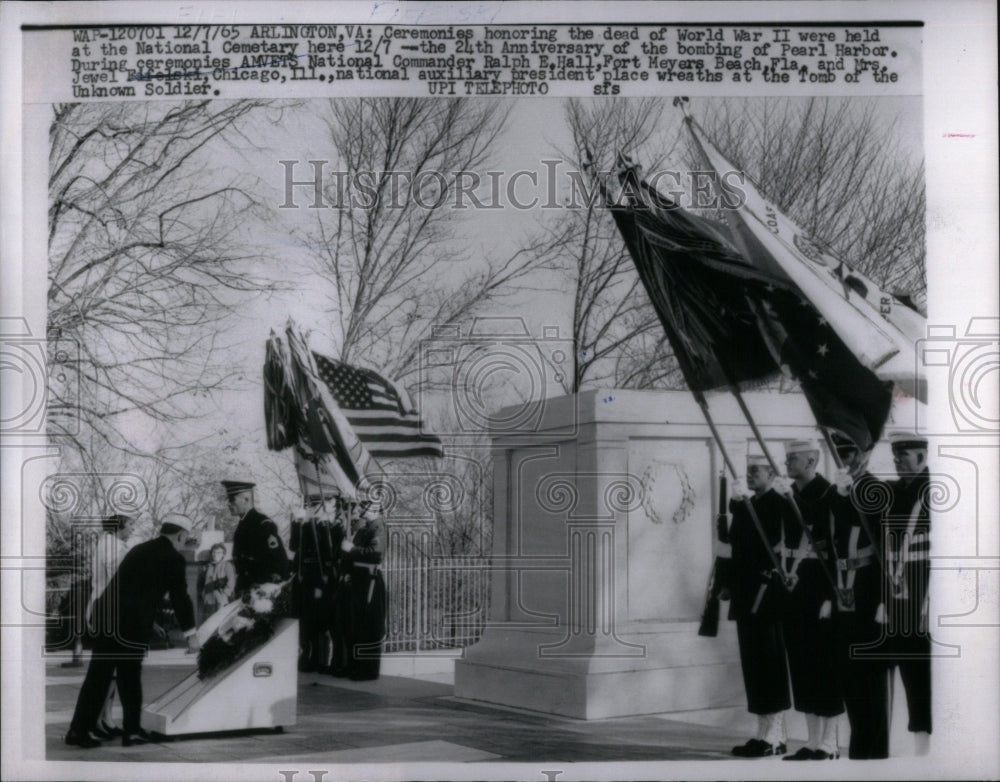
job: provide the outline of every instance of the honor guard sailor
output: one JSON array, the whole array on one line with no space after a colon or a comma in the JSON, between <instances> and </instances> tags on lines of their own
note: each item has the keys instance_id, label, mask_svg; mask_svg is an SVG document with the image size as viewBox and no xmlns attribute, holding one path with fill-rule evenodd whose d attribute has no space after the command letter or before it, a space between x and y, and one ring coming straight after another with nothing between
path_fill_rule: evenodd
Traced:
<instances>
[{"instance_id":1,"label":"honor guard sailor","mask_svg":"<svg viewBox=\"0 0 1000 782\"><path fill-rule=\"evenodd\" d=\"M347 624L348 677L353 680L373 680L379 677L383 639L385 632L387 598L381 564L383 555L383 530L374 512L361 510L361 525L350 542L345 539L342 543L344 566L349 585L349 620Z\"/></svg>"},{"instance_id":2,"label":"honor guard sailor","mask_svg":"<svg viewBox=\"0 0 1000 782\"><path fill-rule=\"evenodd\" d=\"M257 511L254 507L253 493L254 483L228 480L221 482L226 492L230 513L240 519L233 537L233 563L237 572L236 592L239 596L255 584L282 581L288 577L289 571L288 559L276 525L270 518Z\"/></svg>"},{"instance_id":3,"label":"honor guard sailor","mask_svg":"<svg viewBox=\"0 0 1000 782\"><path fill-rule=\"evenodd\" d=\"M293 516L289 547L294 553L293 567L298 598L298 613L300 621L300 649L299 670L303 672L314 672L324 670L329 656L327 646L328 617L332 609L333 590L335 586L333 579L333 558L330 525L321 506L317 504L310 508L297 510Z\"/></svg>"},{"instance_id":4,"label":"honor guard sailor","mask_svg":"<svg viewBox=\"0 0 1000 782\"><path fill-rule=\"evenodd\" d=\"M884 522L888 598L885 609L886 641L890 656L890 672L898 666L905 691L909 717L908 730L916 735L918 753L923 754L929 750L929 735L931 731L931 673L930 654L931 640L928 628L928 585L930 573L930 544L929 471L927 461L927 439L910 431L896 430L888 435L899 480L892 483L892 503Z\"/></svg>"},{"instance_id":5,"label":"honor guard sailor","mask_svg":"<svg viewBox=\"0 0 1000 782\"><path fill-rule=\"evenodd\" d=\"M789 589L784 616L784 628L795 709L804 713L808 732L807 744L784 760L818 760L839 758L836 719L844 710L837 678L832 617L835 594L824 570L829 550L829 518L825 498L832 485L816 471L819 458L819 445L813 440L796 440L785 444L787 474L792 483L779 479L775 485L779 493L789 494L798 508L802 523L796 518L783 526L780 550L783 573Z\"/></svg>"},{"instance_id":6,"label":"honor guard sailor","mask_svg":"<svg viewBox=\"0 0 1000 782\"><path fill-rule=\"evenodd\" d=\"M834 620L838 669L850 726L849 758L854 759L883 759L888 757L888 678L884 656L878 646L882 631L878 613L883 587L882 557L879 550L882 519L891 498L890 486L872 475L867 468L870 452L864 452L848 437L834 431L831 436L843 467L838 470L834 483L835 492L828 492L832 549L830 561L836 563L837 598Z\"/></svg>"},{"instance_id":7,"label":"honor guard sailor","mask_svg":"<svg viewBox=\"0 0 1000 782\"><path fill-rule=\"evenodd\" d=\"M779 543L783 519L790 511L789 504L772 490L774 475L764 454L747 456L746 486L735 480L729 508L732 514L732 524L728 534L731 547L730 589L730 618L736 621L741 665L749 711L757 717L758 727L755 737L732 749L732 754L741 757L762 757L785 754L787 741L785 713L790 706L788 673L780 613L784 590L774 571L774 562L768 550ZM759 530L747 506L747 498L761 526Z\"/></svg>"}]
</instances>

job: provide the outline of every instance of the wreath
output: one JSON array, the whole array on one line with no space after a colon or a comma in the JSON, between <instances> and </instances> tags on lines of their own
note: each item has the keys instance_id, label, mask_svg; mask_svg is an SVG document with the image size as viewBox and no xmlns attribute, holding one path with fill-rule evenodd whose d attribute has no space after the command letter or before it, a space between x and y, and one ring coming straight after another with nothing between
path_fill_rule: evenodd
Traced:
<instances>
[{"instance_id":1,"label":"wreath","mask_svg":"<svg viewBox=\"0 0 1000 782\"><path fill-rule=\"evenodd\" d=\"M210 678L242 659L272 638L280 619L292 615L292 580L255 585L245 593L237 605L202 645L198 654L198 674L200 679Z\"/></svg>"}]
</instances>

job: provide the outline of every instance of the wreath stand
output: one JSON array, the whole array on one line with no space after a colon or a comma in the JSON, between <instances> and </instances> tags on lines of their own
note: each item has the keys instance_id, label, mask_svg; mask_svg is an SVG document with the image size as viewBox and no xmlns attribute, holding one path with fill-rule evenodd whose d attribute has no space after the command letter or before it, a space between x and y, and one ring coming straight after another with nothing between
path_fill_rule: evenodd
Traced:
<instances>
[{"instance_id":1,"label":"wreath stand","mask_svg":"<svg viewBox=\"0 0 1000 782\"><path fill-rule=\"evenodd\" d=\"M296 723L297 699L297 668L299 644L298 619L284 618L277 623L274 637L247 656L207 679L199 679L197 670L144 707L141 717L141 725L145 730L165 736L259 729L280 730ZM214 614L198 628L199 641L204 642L220 624L240 608L240 601L235 601Z\"/></svg>"}]
</instances>

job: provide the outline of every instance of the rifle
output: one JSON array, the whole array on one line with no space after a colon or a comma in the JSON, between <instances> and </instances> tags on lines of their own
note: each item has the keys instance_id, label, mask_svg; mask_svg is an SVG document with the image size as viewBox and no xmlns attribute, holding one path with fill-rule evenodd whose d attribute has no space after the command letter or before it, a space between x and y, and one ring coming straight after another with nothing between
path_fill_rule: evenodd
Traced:
<instances>
[{"instance_id":1,"label":"rifle","mask_svg":"<svg viewBox=\"0 0 1000 782\"><path fill-rule=\"evenodd\" d=\"M713 637L717 636L720 609L719 604L723 591L729 589L731 562L730 558L717 556L714 561L706 591L706 600L698 632L700 636ZM716 536L720 543L728 543L727 480L724 471L719 477L719 499L718 514L716 518Z\"/></svg>"}]
</instances>

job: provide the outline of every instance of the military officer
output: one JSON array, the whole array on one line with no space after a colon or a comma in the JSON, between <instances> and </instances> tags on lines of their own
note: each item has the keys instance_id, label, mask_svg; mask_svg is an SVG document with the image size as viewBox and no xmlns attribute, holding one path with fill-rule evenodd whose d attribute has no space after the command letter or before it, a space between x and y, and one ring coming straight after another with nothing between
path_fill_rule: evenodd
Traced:
<instances>
[{"instance_id":1,"label":"military officer","mask_svg":"<svg viewBox=\"0 0 1000 782\"><path fill-rule=\"evenodd\" d=\"M839 758L836 717L844 711L837 675L834 651L833 612L834 590L823 569L829 550L829 517L826 503L831 484L818 472L819 445L813 440L795 440L785 444L787 476L793 483L778 478L775 484L777 491L791 497L798 509L802 524L797 517L783 525L780 547L783 575L790 589L783 621L795 709L804 713L808 732L807 744L784 760L818 760Z\"/></svg>"},{"instance_id":2,"label":"military officer","mask_svg":"<svg viewBox=\"0 0 1000 782\"><path fill-rule=\"evenodd\" d=\"M744 744L733 748L732 754L742 757L762 757L785 754L787 741L785 713L790 707L787 661L782 632L780 608L784 590L780 582L774 578L774 562L768 550L778 544L783 517L790 512L790 504L771 489L774 476L765 456L752 454L747 457L746 487L738 479L733 486L730 507L733 519L729 534L732 551L730 578L730 618L736 621L741 664L749 712L757 716L758 726L756 735ZM747 497L767 539L762 538L746 504Z\"/></svg>"},{"instance_id":3,"label":"military officer","mask_svg":"<svg viewBox=\"0 0 1000 782\"><path fill-rule=\"evenodd\" d=\"M888 434L898 478L892 485L892 503L884 522L888 599L885 606L886 634L890 671L898 667L906 695L909 719L908 730L916 735L917 751L922 754L928 752L931 729L931 704L930 635L928 629L928 584L930 573L930 540L929 475L927 460L927 439L910 431L896 430Z\"/></svg>"},{"instance_id":4,"label":"military officer","mask_svg":"<svg viewBox=\"0 0 1000 782\"><path fill-rule=\"evenodd\" d=\"M828 492L832 549L831 562L836 562L837 596L834 617L838 668L850 726L849 758L854 759L883 759L888 757L888 678L884 655L878 647L882 629L878 621L878 608L883 596L883 575L879 550L882 519L892 496L889 486L872 475L867 468L870 452L864 452L848 437L833 431L832 438L843 467L838 470L834 483L836 491Z\"/></svg>"},{"instance_id":5,"label":"military officer","mask_svg":"<svg viewBox=\"0 0 1000 782\"><path fill-rule=\"evenodd\" d=\"M229 512L240 519L233 537L233 561L237 574L236 591L237 597L255 584L285 580L289 574L288 559L276 525L271 519L254 509L253 493L254 483L227 480L221 482L227 494Z\"/></svg>"}]
</instances>

